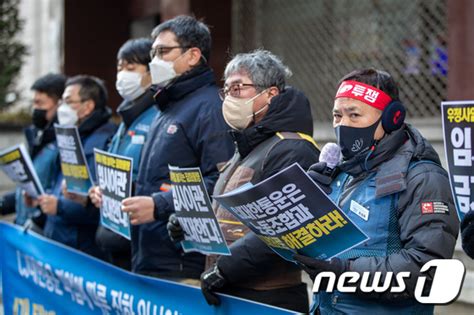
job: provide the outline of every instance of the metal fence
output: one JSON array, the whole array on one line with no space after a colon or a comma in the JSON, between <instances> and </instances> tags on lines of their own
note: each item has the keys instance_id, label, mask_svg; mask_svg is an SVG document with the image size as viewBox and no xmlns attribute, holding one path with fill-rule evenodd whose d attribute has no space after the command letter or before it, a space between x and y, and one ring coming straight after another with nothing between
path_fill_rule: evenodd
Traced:
<instances>
[{"instance_id":1,"label":"metal fence","mask_svg":"<svg viewBox=\"0 0 474 315\"><path fill-rule=\"evenodd\" d=\"M374 67L390 72L399 83L401 90L401 98L407 107L409 118L427 118L440 115L439 106L441 100L446 99L447 65L447 17L445 0L233 0L232 53L245 52L258 48L264 48L272 51L282 57L284 61L293 71L293 76L288 83L302 89L310 99L315 120L326 121L331 118L331 110L338 80L344 75L357 68Z\"/></svg>"}]
</instances>

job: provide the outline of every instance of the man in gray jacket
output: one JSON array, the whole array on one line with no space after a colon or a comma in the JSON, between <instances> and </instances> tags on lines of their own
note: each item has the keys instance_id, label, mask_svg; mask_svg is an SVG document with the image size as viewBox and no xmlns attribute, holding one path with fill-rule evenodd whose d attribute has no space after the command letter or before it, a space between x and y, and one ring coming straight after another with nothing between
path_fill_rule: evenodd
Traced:
<instances>
[{"instance_id":1,"label":"man in gray jacket","mask_svg":"<svg viewBox=\"0 0 474 315\"><path fill-rule=\"evenodd\" d=\"M333 111L333 124L344 158L332 176L325 175L326 163L319 163L312 166L309 175L324 188L339 206L371 239L327 262L299 255L294 257L313 278L323 271L332 271L337 277L347 270L359 273L370 272L370 283L376 279L375 272L380 272L383 278L377 282L384 283L389 271L395 274L403 271L411 273L411 278L405 279L406 291L397 294L383 293L342 293L338 291L327 292L325 287L316 292L313 311L319 308L321 314L345 313L352 314L433 314L433 305L419 304L414 297L415 286L422 266L430 260L451 258L455 247L459 224L450 191L447 173L442 167L437 153L416 129L404 123L405 110L399 99L397 84L388 73L373 69L365 69L352 72L342 79L335 99ZM434 273L429 273L425 289L429 288Z\"/></svg>"}]
</instances>

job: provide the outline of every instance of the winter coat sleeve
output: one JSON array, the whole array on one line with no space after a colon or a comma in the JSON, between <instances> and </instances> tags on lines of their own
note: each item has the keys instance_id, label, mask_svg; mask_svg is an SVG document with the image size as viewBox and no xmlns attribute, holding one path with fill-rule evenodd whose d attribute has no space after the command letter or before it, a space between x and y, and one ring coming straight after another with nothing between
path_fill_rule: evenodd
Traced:
<instances>
[{"instance_id":1,"label":"winter coat sleeve","mask_svg":"<svg viewBox=\"0 0 474 315\"><path fill-rule=\"evenodd\" d=\"M400 194L398 208L399 212L398 223L400 231L400 237L403 248L398 252L385 257L360 257L350 261L350 270L362 273L380 271L384 275L388 272L398 273L404 271L410 272L412 276L406 280L407 291L399 294L386 293L376 297L390 300L399 299L404 299L413 297L416 282L420 273L420 268L427 262L433 259L444 259L452 257L454 250L459 227L459 223L452 197L447 174L441 167L432 164L420 163L407 174L407 189ZM438 202L447 206L447 210L436 213L422 213L422 202ZM429 274L427 283L431 282L433 274Z\"/></svg>"},{"instance_id":2,"label":"winter coat sleeve","mask_svg":"<svg viewBox=\"0 0 474 315\"><path fill-rule=\"evenodd\" d=\"M282 259L251 231L243 237L234 242L229 248L231 252L231 256L220 256L217 261L217 266L229 284L233 284L241 282L247 282L258 277L269 271L269 268L276 259ZM300 269L293 263L285 261L287 265L287 271Z\"/></svg>"}]
</instances>

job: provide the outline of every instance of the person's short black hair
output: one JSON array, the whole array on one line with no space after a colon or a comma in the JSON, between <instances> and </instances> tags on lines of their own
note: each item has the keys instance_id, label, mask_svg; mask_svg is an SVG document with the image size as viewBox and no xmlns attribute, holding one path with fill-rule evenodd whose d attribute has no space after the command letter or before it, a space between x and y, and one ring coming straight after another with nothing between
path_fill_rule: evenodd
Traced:
<instances>
[{"instance_id":1,"label":"person's short black hair","mask_svg":"<svg viewBox=\"0 0 474 315\"><path fill-rule=\"evenodd\" d=\"M50 97L56 100L60 100L64 91L67 78L64 74L56 74L50 73L39 78L35 81L31 87L31 90L47 94Z\"/></svg>"},{"instance_id":2,"label":"person's short black hair","mask_svg":"<svg viewBox=\"0 0 474 315\"><path fill-rule=\"evenodd\" d=\"M134 63L144 65L148 67L149 62L151 61L150 56L150 52L152 47L153 41L147 38L140 38L136 39L131 39L127 41L122 45L117 54L117 60L121 59L129 63Z\"/></svg>"},{"instance_id":3,"label":"person's short black hair","mask_svg":"<svg viewBox=\"0 0 474 315\"><path fill-rule=\"evenodd\" d=\"M399 91L398 86L394 79L388 72L380 70L373 68L365 68L356 70L344 76L339 82L338 86L344 81L352 80L356 81L373 86L384 92L390 96L394 100L399 100Z\"/></svg>"},{"instance_id":4,"label":"person's short black hair","mask_svg":"<svg viewBox=\"0 0 474 315\"><path fill-rule=\"evenodd\" d=\"M66 86L76 85L80 85L79 95L81 99L81 101L85 101L91 99L95 102L95 109L106 107L108 99L108 95L105 86L104 82L100 79L96 77L88 75L78 75L68 79L66 82Z\"/></svg>"},{"instance_id":5,"label":"person's short black hair","mask_svg":"<svg viewBox=\"0 0 474 315\"><path fill-rule=\"evenodd\" d=\"M196 47L200 49L203 56L209 62L211 46L211 35L208 26L202 22L197 20L193 17L189 16L181 15L166 21L158 25L152 32L152 38L155 39L161 33L165 31L170 31L174 33L180 46L187 48Z\"/></svg>"}]
</instances>

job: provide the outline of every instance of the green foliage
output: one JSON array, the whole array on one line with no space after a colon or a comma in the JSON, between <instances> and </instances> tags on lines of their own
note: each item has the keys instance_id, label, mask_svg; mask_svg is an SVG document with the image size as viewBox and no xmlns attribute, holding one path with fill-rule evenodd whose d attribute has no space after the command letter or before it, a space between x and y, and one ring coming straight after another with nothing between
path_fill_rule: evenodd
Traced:
<instances>
[{"instance_id":1,"label":"green foliage","mask_svg":"<svg viewBox=\"0 0 474 315\"><path fill-rule=\"evenodd\" d=\"M19 0L0 0L0 109L3 109L11 105L6 98L9 93L14 92L13 87L13 83L16 77L19 73L21 69L23 58L27 54L26 47L19 41L17 36L19 31L22 29L23 23L19 18L18 9Z\"/></svg>"}]
</instances>

